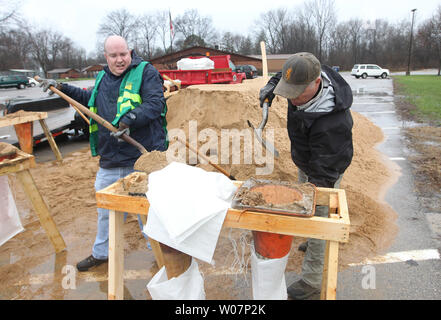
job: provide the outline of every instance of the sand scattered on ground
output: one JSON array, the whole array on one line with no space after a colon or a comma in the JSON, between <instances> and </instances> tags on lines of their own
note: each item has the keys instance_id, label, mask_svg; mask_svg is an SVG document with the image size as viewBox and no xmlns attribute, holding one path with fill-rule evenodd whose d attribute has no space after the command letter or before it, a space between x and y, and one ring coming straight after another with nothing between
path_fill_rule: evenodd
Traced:
<instances>
[{"instance_id":1,"label":"sand scattered on ground","mask_svg":"<svg viewBox=\"0 0 441 320\"><path fill-rule=\"evenodd\" d=\"M351 263L355 263L384 251L391 243L397 231L394 221L396 214L383 200L385 189L396 180L399 172L388 165L374 146L383 140L381 130L360 114L353 112L354 124L354 158L341 183L341 188L346 190L351 222L350 241L341 245L339 257L340 269ZM88 148L66 156L62 163L54 162L39 163L31 172L67 245L66 263L73 265L90 254L96 231L96 207L94 181L98 166L98 158L92 158ZM256 126L260 123L262 115L257 93L263 85L262 79L255 79L236 85L196 86L185 89L168 100L168 129L182 129L188 136L190 120L197 120L198 132L206 128L211 128L220 134L222 129L248 129L253 134L246 121L250 120ZM9 299L16 297L26 299L38 298L61 299L66 292L50 283L41 285L37 290L24 287L17 292L13 285L19 279L26 279L37 268L53 257L52 247L37 219L15 177L11 176L10 181L19 209L21 218L26 231L16 236L0 248L0 277L5 287L11 288L11 295L4 294L0 298ZM223 229L215 253L216 267L201 262L200 268L205 278L205 288L208 299L241 299L241 289L234 286L231 275L238 272L240 266L248 267L249 247L252 237L249 231ZM273 128L275 133L275 145L281 156L275 161L273 173L265 176L256 175L256 165L232 164L221 166L239 180L245 180L249 178L296 181L297 170L290 157L290 144L286 127L287 102L277 96L271 108L266 128ZM148 256L147 260L153 263L153 253L145 249L145 244L134 216L129 215L125 225L125 255L144 249ZM299 271L304 254L296 250L298 245L306 239L295 238L286 271ZM210 165L199 162L198 166L210 171L216 171ZM97 272L106 273L106 268L98 268ZM240 250L233 251L233 244ZM156 270L152 267L152 275Z\"/></svg>"}]
</instances>

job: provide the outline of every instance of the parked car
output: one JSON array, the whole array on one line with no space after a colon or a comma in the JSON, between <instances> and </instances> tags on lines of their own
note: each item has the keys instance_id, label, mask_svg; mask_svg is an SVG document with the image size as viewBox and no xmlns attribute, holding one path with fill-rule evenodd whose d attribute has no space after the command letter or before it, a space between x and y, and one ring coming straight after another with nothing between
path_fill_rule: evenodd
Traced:
<instances>
[{"instance_id":1,"label":"parked car","mask_svg":"<svg viewBox=\"0 0 441 320\"><path fill-rule=\"evenodd\" d=\"M384 79L388 77L390 75L390 71L388 69L384 69L374 64L355 64L351 72L351 75L355 76L357 79L361 77L361 78L365 79L368 77L373 77L378 78L380 77Z\"/></svg>"},{"instance_id":2,"label":"parked car","mask_svg":"<svg viewBox=\"0 0 441 320\"><path fill-rule=\"evenodd\" d=\"M236 72L243 72L246 74L246 78L248 79L252 79L257 77L258 76L258 72L255 66L251 65L238 65L240 66L236 66Z\"/></svg>"},{"instance_id":3,"label":"parked car","mask_svg":"<svg viewBox=\"0 0 441 320\"><path fill-rule=\"evenodd\" d=\"M4 76L0 76L0 87L3 88L15 87L19 89L24 89L28 86L29 82L28 78L24 76L18 75L8 75Z\"/></svg>"}]
</instances>

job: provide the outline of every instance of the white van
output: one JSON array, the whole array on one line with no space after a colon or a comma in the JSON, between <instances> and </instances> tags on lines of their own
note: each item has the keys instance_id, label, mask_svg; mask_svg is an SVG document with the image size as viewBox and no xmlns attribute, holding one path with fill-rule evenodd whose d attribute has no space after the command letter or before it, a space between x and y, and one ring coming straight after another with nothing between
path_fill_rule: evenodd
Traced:
<instances>
[{"instance_id":1,"label":"white van","mask_svg":"<svg viewBox=\"0 0 441 320\"><path fill-rule=\"evenodd\" d=\"M387 69L383 69L377 65L373 64L355 64L351 72L351 75L355 76L357 79L361 77L365 80L368 76L371 77L379 78L380 77L384 79L388 77L390 75L390 71Z\"/></svg>"}]
</instances>

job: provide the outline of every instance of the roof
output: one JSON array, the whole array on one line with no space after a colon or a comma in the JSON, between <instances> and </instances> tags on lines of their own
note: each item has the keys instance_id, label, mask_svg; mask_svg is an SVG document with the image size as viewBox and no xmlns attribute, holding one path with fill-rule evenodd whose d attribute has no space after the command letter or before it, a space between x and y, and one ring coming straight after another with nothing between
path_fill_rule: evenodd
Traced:
<instances>
[{"instance_id":1,"label":"roof","mask_svg":"<svg viewBox=\"0 0 441 320\"><path fill-rule=\"evenodd\" d=\"M91 65L86 67L81 70L81 72L86 72L89 68L97 66L102 66L103 68L108 65L104 63L100 63L100 64Z\"/></svg>"},{"instance_id":2,"label":"roof","mask_svg":"<svg viewBox=\"0 0 441 320\"><path fill-rule=\"evenodd\" d=\"M271 55L267 55L267 60L285 60L291 57L294 54L269 54ZM261 59L261 55L252 55L249 57L258 58L256 59Z\"/></svg>"},{"instance_id":3,"label":"roof","mask_svg":"<svg viewBox=\"0 0 441 320\"><path fill-rule=\"evenodd\" d=\"M73 70L77 72L80 72L76 69L72 68L62 68L58 69L54 69L47 72L47 73L52 74L59 73L63 73L67 72L71 70Z\"/></svg>"}]
</instances>

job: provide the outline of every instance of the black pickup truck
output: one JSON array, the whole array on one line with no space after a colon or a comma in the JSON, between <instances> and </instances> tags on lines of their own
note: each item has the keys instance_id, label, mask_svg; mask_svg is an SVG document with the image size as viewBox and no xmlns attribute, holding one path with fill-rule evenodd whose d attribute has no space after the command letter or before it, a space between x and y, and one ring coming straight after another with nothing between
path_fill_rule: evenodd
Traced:
<instances>
[{"instance_id":1,"label":"black pickup truck","mask_svg":"<svg viewBox=\"0 0 441 320\"><path fill-rule=\"evenodd\" d=\"M48 117L45 121L54 138L68 135L71 136L84 136L85 140L89 135L89 130L88 125L84 120L69 104L69 103L60 97L46 97L48 98L34 99L17 99L8 101L5 105L4 115L16 112L20 110L26 111L43 112L48 112ZM36 145L47 140L45 135L38 125L34 126L34 145ZM12 138L7 141L2 141L14 144L18 144L18 140ZM0 138L4 134L6 140L7 132L0 132ZM13 130L12 126L9 130ZM7 128L0 128L5 130ZM16 134L10 134L11 136Z\"/></svg>"}]
</instances>

